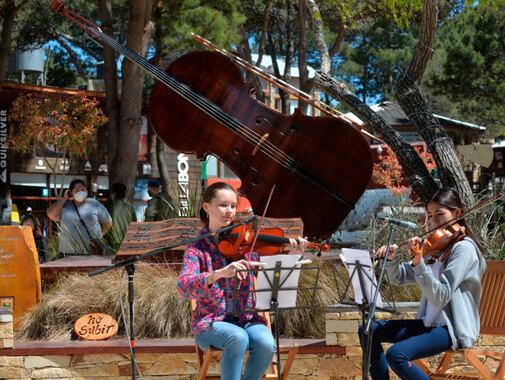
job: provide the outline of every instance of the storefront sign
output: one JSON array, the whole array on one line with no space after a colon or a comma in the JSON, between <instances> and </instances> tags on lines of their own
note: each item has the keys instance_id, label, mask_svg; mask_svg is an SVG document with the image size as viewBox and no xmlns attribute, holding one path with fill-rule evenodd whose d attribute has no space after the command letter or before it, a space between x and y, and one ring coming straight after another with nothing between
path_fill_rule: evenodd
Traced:
<instances>
[{"instance_id":1,"label":"storefront sign","mask_svg":"<svg viewBox=\"0 0 505 380\"><path fill-rule=\"evenodd\" d=\"M44 170L44 172L47 168L45 164L43 159L38 159L36 164L35 165L35 170Z\"/></svg>"},{"instance_id":2,"label":"storefront sign","mask_svg":"<svg viewBox=\"0 0 505 380\"><path fill-rule=\"evenodd\" d=\"M8 157L7 143L8 131L7 121L8 119L7 111L6 109L0 109L0 181L3 185L8 183L7 161Z\"/></svg>"},{"instance_id":3,"label":"storefront sign","mask_svg":"<svg viewBox=\"0 0 505 380\"><path fill-rule=\"evenodd\" d=\"M179 208L178 213L180 217L188 217L189 213L189 159L186 154L180 153L177 157L178 182L179 194Z\"/></svg>"}]
</instances>

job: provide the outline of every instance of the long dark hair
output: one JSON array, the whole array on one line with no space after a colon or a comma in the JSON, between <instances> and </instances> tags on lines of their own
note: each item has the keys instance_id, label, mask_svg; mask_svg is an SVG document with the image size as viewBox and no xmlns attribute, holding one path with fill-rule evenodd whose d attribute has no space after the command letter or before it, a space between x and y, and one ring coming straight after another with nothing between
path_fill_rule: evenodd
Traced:
<instances>
[{"instance_id":1,"label":"long dark hair","mask_svg":"<svg viewBox=\"0 0 505 380\"><path fill-rule=\"evenodd\" d=\"M226 183L222 182L216 182L205 189L202 195L202 205L199 212L199 217L202 222L207 226L209 225L209 220L208 215L203 208L203 202L210 203L216 195L217 191L222 190L229 190L233 192L239 197L239 195L236 189L230 185Z\"/></svg>"},{"instance_id":2,"label":"long dark hair","mask_svg":"<svg viewBox=\"0 0 505 380\"><path fill-rule=\"evenodd\" d=\"M438 203L443 206L451 210L460 209L463 214L465 211L463 204L459 195L454 189L447 187L442 187L433 195L429 202L433 202ZM465 228L465 234L473 239L479 248L482 254L484 250L484 247L479 239L469 226L467 222L464 217L461 217L456 222Z\"/></svg>"}]
</instances>

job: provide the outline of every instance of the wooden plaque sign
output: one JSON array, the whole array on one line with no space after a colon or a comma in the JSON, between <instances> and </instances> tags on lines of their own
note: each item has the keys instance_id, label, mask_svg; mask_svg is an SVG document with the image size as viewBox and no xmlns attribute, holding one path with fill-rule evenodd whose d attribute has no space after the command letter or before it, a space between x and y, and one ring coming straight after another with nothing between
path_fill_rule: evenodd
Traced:
<instances>
[{"instance_id":1,"label":"wooden plaque sign","mask_svg":"<svg viewBox=\"0 0 505 380\"><path fill-rule=\"evenodd\" d=\"M22 315L28 310L41 300L41 282L38 256L31 228L27 226L0 226L0 298L10 298L13 300L12 304L14 324L14 328L18 327Z\"/></svg>"},{"instance_id":2,"label":"wooden plaque sign","mask_svg":"<svg viewBox=\"0 0 505 380\"><path fill-rule=\"evenodd\" d=\"M109 338L115 335L118 330L118 325L114 318L106 314L98 313L93 313L82 316L75 322L74 329L77 335L82 338L88 340L101 340Z\"/></svg>"},{"instance_id":3,"label":"wooden plaque sign","mask_svg":"<svg viewBox=\"0 0 505 380\"><path fill-rule=\"evenodd\" d=\"M132 256L140 255L151 251L157 249L170 246L177 242L183 241L198 236L199 232L203 227L198 218L177 218L154 222L134 222L129 225L128 229L120 248L116 255L116 259L122 260ZM263 228L277 227L282 228L286 237L292 237L303 236L303 221L299 218L265 218L263 221ZM179 246L169 250L167 249L164 254L160 255L160 261L173 263L176 262L180 263L186 246Z\"/></svg>"}]
</instances>

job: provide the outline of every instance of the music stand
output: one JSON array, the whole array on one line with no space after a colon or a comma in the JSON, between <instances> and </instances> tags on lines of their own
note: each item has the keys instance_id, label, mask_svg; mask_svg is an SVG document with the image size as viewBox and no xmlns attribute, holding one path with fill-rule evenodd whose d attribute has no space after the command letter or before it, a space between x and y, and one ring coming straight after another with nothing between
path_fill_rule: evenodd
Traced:
<instances>
[{"instance_id":1,"label":"music stand","mask_svg":"<svg viewBox=\"0 0 505 380\"><path fill-rule=\"evenodd\" d=\"M263 256L259 262L250 262L249 264L258 269L254 269L257 275L256 289L251 291L255 295L256 305L255 309L247 308L239 313L268 311L273 314L276 324L275 331L277 366L277 371L278 379L281 379L281 369L280 350L278 322L279 314L279 310L313 308L319 280L320 266L300 266L304 264L310 264L312 260L300 260L301 254L291 254L287 255ZM302 287L298 285L300 273L303 271L307 272L311 270L315 271L315 274L312 285ZM309 301L307 305L300 305L297 301L297 296L298 292L309 292ZM241 292L236 291L231 293L237 295ZM250 272L251 270L237 271L240 272Z\"/></svg>"},{"instance_id":2,"label":"music stand","mask_svg":"<svg viewBox=\"0 0 505 380\"><path fill-rule=\"evenodd\" d=\"M371 347L373 331L371 329L371 323L374 318L376 310L392 313L397 313L394 302L391 303L386 301L388 307L376 306L381 303L380 290L385 272L386 259L382 260L379 274L379 278L375 280L374 268L371 261L365 262L359 259L359 252L364 253L369 257L369 253L365 251L351 250L347 251L356 251L358 258L353 261L346 260L345 256L341 255L342 261L346 266L349 273L349 280L346 282L333 264L333 272L341 304L355 306L360 310L364 336L366 334L366 341L363 349L362 372L362 379L368 379L371 355ZM388 256L393 234L397 226L390 223L390 229L387 241L387 246L385 257ZM352 285L355 295L354 301L345 301ZM338 275L342 283L345 283L344 291L340 294L340 289L339 282L336 277ZM343 253L347 250L343 249Z\"/></svg>"}]
</instances>

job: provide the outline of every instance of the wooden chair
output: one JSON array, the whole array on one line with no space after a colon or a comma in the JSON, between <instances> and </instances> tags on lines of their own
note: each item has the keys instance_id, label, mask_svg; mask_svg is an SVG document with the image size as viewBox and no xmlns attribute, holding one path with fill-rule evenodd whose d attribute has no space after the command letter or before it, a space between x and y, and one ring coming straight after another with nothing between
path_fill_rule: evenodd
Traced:
<instances>
[{"instance_id":1,"label":"wooden chair","mask_svg":"<svg viewBox=\"0 0 505 380\"><path fill-rule=\"evenodd\" d=\"M207 351L202 351L199 346L195 343L195 347L197 356L198 370L198 380L216 380L222 378L219 376L208 376L207 373L213 357L220 356L223 350L217 348L211 347ZM298 345L293 344L288 346L281 346L279 349L281 354L287 353L287 358L282 368L281 379L286 380L288 377L295 359L298 352ZM266 379L278 379L277 364L277 359L275 354L273 360L263 378ZM261 312L260 315L266 319L268 328L271 330L270 312ZM192 313L195 310L196 306L195 300L190 300Z\"/></svg>"},{"instance_id":2,"label":"wooden chair","mask_svg":"<svg viewBox=\"0 0 505 380\"><path fill-rule=\"evenodd\" d=\"M491 336L505 336L505 261L487 261L487 269L483 277L483 291L480 308L480 334ZM495 379L503 380L505 377L505 352L498 352L476 348L470 348L454 351L447 351L443 355L436 370L431 372L424 360L415 362L432 379L476 379L474 377L463 374L455 374L447 373L454 353L458 352L462 354L468 363L477 371L479 378L488 380ZM499 360L499 365L494 373L483 363L479 357L491 357Z\"/></svg>"}]
</instances>

